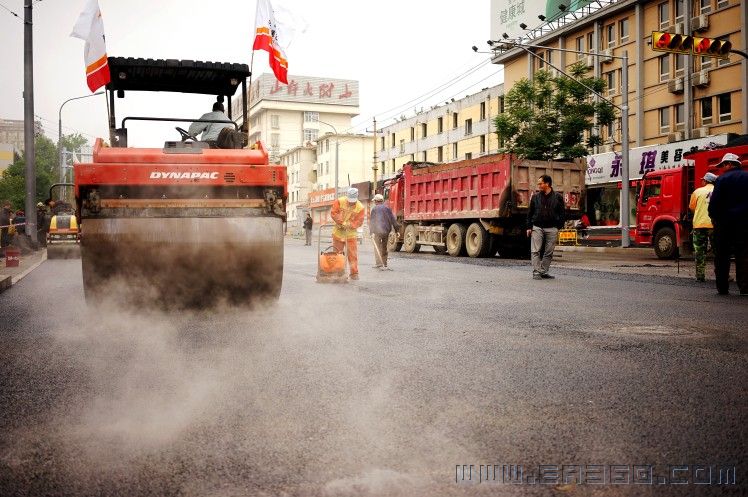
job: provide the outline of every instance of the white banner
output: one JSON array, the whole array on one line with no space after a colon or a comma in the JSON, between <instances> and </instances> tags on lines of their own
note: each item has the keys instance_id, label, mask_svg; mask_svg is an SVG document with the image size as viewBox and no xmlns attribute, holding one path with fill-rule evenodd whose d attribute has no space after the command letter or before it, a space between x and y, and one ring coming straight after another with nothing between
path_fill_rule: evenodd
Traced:
<instances>
[{"instance_id":1,"label":"white banner","mask_svg":"<svg viewBox=\"0 0 748 497\"><path fill-rule=\"evenodd\" d=\"M646 172L680 167L688 163L683 156L686 152L716 148L727 143L728 134L726 134L665 144L634 148L630 150L629 179L640 179ZM585 184L590 185L619 182L622 176L622 155L619 151L587 156L587 167Z\"/></svg>"}]
</instances>

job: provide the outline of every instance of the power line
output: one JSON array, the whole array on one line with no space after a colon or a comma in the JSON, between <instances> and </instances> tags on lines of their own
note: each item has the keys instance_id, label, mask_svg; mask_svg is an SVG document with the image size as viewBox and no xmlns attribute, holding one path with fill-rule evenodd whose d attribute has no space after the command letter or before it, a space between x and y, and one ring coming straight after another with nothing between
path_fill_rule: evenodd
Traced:
<instances>
[{"instance_id":1,"label":"power line","mask_svg":"<svg viewBox=\"0 0 748 497\"><path fill-rule=\"evenodd\" d=\"M13 11L2 3L0 3L0 8L2 8L12 15L14 16L23 22L23 20L17 13Z\"/></svg>"}]
</instances>

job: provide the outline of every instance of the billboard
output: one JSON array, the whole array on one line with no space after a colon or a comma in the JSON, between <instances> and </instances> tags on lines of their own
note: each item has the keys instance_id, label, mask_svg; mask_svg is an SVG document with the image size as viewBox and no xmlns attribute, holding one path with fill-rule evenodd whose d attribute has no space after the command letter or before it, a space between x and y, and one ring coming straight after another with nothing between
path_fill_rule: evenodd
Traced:
<instances>
[{"instance_id":1,"label":"billboard","mask_svg":"<svg viewBox=\"0 0 748 497\"><path fill-rule=\"evenodd\" d=\"M530 29L537 27L542 23L538 16L542 15L548 20L554 20L563 16L559 5L566 5L566 11L576 11L589 4L592 0L491 0L490 7L490 35L492 40L502 40L502 34L506 33L510 38L516 38L524 33L525 29L521 28L520 24L524 23Z\"/></svg>"},{"instance_id":2,"label":"billboard","mask_svg":"<svg viewBox=\"0 0 748 497\"><path fill-rule=\"evenodd\" d=\"M359 82L355 80L350 80L320 77L312 77L296 75L288 75L289 85L279 83L272 74L262 74L252 82L250 89L250 108L262 100L270 100L288 102L319 103L352 106L357 107L359 103Z\"/></svg>"},{"instance_id":3,"label":"billboard","mask_svg":"<svg viewBox=\"0 0 748 497\"><path fill-rule=\"evenodd\" d=\"M640 147L631 149L629 155L629 179L641 179L646 172L680 167L686 165L688 161L682 156L687 152L698 150L712 149L727 144L728 134L707 137L664 144ZM617 151L587 156L587 168L585 180L585 185L589 186L622 181L622 154Z\"/></svg>"}]
</instances>

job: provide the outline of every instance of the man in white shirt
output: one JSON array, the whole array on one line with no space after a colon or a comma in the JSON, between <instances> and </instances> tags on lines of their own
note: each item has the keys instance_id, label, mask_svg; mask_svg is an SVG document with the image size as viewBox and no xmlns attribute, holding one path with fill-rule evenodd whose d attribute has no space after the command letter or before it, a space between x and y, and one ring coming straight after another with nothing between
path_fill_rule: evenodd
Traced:
<instances>
[{"instance_id":1,"label":"man in white shirt","mask_svg":"<svg viewBox=\"0 0 748 497\"><path fill-rule=\"evenodd\" d=\"M189 133L195 137L202 132L201 141L210 142L212 146L214 146L219 134L223 128L229 127L233 127L230 120L224 112L224 105L220 102L213 103L213 111L200 116L200 120L224 120L228 122L224 123L204 122L193 122L189 128Z\"/></svg>"}]
</instances>

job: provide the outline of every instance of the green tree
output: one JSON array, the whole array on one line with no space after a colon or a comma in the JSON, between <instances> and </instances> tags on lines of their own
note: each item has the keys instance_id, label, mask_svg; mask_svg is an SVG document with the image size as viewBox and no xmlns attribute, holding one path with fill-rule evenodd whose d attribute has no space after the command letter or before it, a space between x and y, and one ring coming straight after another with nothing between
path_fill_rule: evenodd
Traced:
<instances>
[{"instance_id":1,"label":"green tree","mask_svg":"<svg viewBox=\"0 0 748 497\"><path fill-rule=\"evenodd\" d=\"M36 196L35 203L46 199L49 193L49 187L54 183L58 173L58 150L53 141L41 134L35 137L36 177ZM0 178L0 199L7 199L11 201L15 209L23 209L25 205L25 178L26 174L25 167L26 163L25 153L16 156L14 161L2 174Z\"/></svg>"},{"instance_id":2,"label":"green tree","mask_svg":"<svg viewBox=\"0 0 748 497\"><path fill-rule=\"evenodd\" d=\"M594 101L594 94L586 86L601 94L606 89L606 82L602 79L586 76L587 70L583 62L570 67L571 78L564 76L553 77L548 71L538 71L532 81L524 78L516 83L506 95L505 100L506 111L495 118L495 125L499 139L504 145L504 149L521 157L538 160L550 160L555 159L568 160L588 155L591 147L601 144L600 137L592 134L593 123L596 116L598 126L606 126L615 120L614 106L604 100ZM589 138L584 141L584 132L588 132Z\"/></svg>"}]
</instances>

